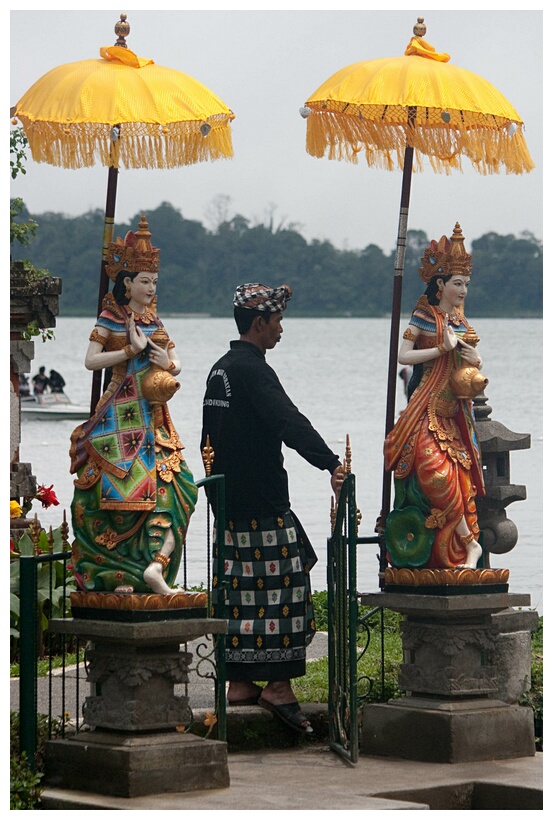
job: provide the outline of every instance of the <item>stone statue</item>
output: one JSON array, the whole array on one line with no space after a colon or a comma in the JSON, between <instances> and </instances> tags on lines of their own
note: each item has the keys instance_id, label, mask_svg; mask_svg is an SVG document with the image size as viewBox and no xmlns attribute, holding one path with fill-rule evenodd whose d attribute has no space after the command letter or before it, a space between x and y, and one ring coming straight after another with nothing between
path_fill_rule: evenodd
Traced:
<instances>
[{"instance_id":1,"label":"stone statue","mask_svg":"<svg viewBox=\"0 0 553 820\"><path fill-rule=\"evenodd\" d=\"M472 272L471 254L466 253L461 228L457 222L450 240L445 235L438 241L433 240L425 251L419 272L427 288L418 301L404 335L398 358L401 365L414 367L414 372L408 389L408 404L386 439L384 447L385 469L394 471L395 496L393 509L387 517L385 532L387 558L393 567L463 569L476 569L481 553L475 496L485 494L479 445L475 431L472 400L483 391L488 382L481 372L481 360L477 347L479 340L464 315L464 304Z\"/></svg>"},{"instance_id":2,"label":"stone statue","mask_svg":"<svg viewBox=\"0 0 553 820\"><path fill-rule=\"evenodd\" d=\"M91 334L84 366L90 370L106 369L111 372L110 381L91 418L76 428L71 437L71 472L76 474L72 511L74 569L79 586L86 591L113 591L169 593L178 573L186 532L197 498L197 488L181 453L182 446L169 414L167 402L180 386L175 379L181 369L174 346L156 312L156 292L159 264L159 249L152 247L146 218L143 214L137 233L129 231L125 239L110 243L106 257L106 272L115 285L104 299L103 309Z\"/></svg>"}]
</instances>

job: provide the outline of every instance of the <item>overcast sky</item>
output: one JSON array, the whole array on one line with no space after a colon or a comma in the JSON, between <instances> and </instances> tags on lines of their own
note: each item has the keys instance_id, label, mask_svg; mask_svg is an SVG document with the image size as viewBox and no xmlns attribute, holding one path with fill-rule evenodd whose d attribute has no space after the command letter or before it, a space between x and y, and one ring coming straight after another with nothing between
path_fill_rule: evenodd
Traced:
<instances>
[{"instance_id":1,"label":"overcast sky","mask_svg":"<svg viewBox=\"0 0 553 820\"><path fill-rule=\"evenodd\" d=\"M478 175L466 160L463 173L436 174L428 168L413 177L408 228L425 231L430 238L449 233L458 220L469 243L489 231L518 234L526 229L542 240L543 118L543 14L541 10L461 11L425 10L403 4L403 10L342 11L264 10L256 3L256 10L148 11L126 9L29 11L22 4L10 12L11 48L10 105L14 105L38 78L57 65L99 57L99 47L115 44L114 26L124 10L131 28L126 44L140 56L190 75L207 86L236 113L232 126L234 158L163 171L120 170L115 221L126 221L139 210L150 211L167 200L187 218L209 224L210 206L218 196L229 197L229 218L238 212L254 223L266 221L271 212L277 223L293 223L306 239L328 239L338 248L360 249L373 242L388 253L395 247L402 173L369 169L361 158L359 165L311 157L305 150L306 125L298 110L314 91L337 70L358 61L403 55L418 15L425 17L428 41L439 51L450 53L452 63L485 77L511 102L525 124L525 137L536 168L529 174ZM102 166L74 171L29 161L26 174L11 185L11 196L21 196L32 213L52 211L74 216L105 206L108 170Z\"/></svg>"}]
</instances>

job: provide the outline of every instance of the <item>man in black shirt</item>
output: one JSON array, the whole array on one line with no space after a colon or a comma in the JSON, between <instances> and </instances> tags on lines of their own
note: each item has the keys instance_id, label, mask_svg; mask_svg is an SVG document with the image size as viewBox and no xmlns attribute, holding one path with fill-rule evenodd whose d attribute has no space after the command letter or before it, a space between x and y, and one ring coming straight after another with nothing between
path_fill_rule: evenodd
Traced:
<instances>
[{"instance_id":1,"label":"man in black shirt","mask_svg":"<svg viewBox=\"0 0 553 820\"><path fill-rule=\"evenodd\" d=\"M203 410L202 451L208 442L214 453L211 474L224 474L226 502L225 571L229 583L227 616L229 621L226 655L229 705L260 704L299 732L313 731L297 702L289 679L305 675L306 649L315 632L309 573L317 558L299 521L290 508L287 477L282 452L283 442L319 469L329 471L333 490L337 496L345 475L339 459L286 394L274 370L265 361L265 352L275 347L282 335L282 316L292 292L288 285L273 289L257 283L240 286L234 296L234 315L241 339L230 342L230 349L213 367L208 377ZM263 691L254 681L269 681Z\"/></svg>"}]
</instances>

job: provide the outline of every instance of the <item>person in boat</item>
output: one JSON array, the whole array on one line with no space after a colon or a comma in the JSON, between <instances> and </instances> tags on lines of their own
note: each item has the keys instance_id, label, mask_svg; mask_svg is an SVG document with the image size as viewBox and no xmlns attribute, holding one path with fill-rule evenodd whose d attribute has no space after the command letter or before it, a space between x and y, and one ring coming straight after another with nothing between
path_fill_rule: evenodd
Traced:
<instances>
[{"instance_id":1,"label":"person in boat","mask_svg":"<svg viewBox=\"0 0 553 820\"><path fill-rule=\"evenodd\" d=\"M49 386L49 379L46 374L46 370L44 366L41 366L38 373L34 375L32 379L33 387L33 391L35 396L39 396L45 393Z\"/></svg>"},{"instance_id":2,"label":"person in boat","mask_svg":"<svg viewBox=\"0 0 553 820\"><path fill-rule=\"evenodd\" d=\"M90 370L111 369L111 380L90 419L76 428L71 437L71 472L77 475L71 509L74 536L73 553L75 573L79 586L85 590L120 590L169 594L178 574L187 530L197 497L197 488L181 452L183 446L171 420L167 402L179 387L175 377L182 370L175 348L156 312L156 294L159 265L159 249L153 247L147 221L143 214L137 233L128 232L125 239L110 243L106 257L106 274L114 282L113 290L104 297L103 309L91 334L84 365Z\"/></svg>"},{"instance_id":3,"label":"person in boat","mask_svg":"<svg viewBox=\"0 0 553 820\"><path fill-rule=\"evenodd\" d=\"M403 366L399 371L398 376L401 380L403 385L405 397L407 400L409 391L408 389L410 380L413 374L413 366Z\"/></svg>"},{"instance_id":4,"label":"person in boat","mask_svg":"<svg viewBox=\"0 0 553 820\"><path fill-rule=\"evenodd\" d=\"M482 391L488 381L480 372L482 361L476 345L480 341L464 315L464 304L472 273L471 254L466 253L461 228L457 222L450 240L444 236L438 241L433 240L425 251L419 273L427 287L414 309L399 352L399 364L414 367L407 406L386 438L384 446L385 469L394 471L395 492L394 509L388 516L385 527L386 550L392 566L416 568L476 568L481 554L475 496L485 494L481 458L472 409L472 399Z\"/></svg>"},{"instance_id":5,"label":"person in boat","mask_svg":"<svg viewBox=\"0 0 553 820\"><path fill-rule=\"evenodd\" d=\"M240 338L230 343L230 349L212 368L207 379L203 408L202 453L206 447L213 450L212 474L225 474L226 541L214 550L223 549L229 585L227 593L228 629L226 648L226 674L230 683L227 697L230 705L257 704L275 713L284 723L301 733L313 732L310 723L302 713L290 681L306 673L306 649L316 631L308 571L318 559L300 522L290 507L287 474L283 465L282 444L294 449L313 466L330 473L332 487L337 495L344 477L340 460L287 396L274 370L266 363L265 354L281 340L283 314L292 291L287 285L272 289L256 282L238 287L234 297L234 315ZM263 690L253 682L269 681ZM215 516L214 500L206 487Z\"/></svg>"},{"instance_id":6,"label":"person in boat","mask_svg":"<svg viewBox=\"0 0 553 820\"><path fill-rule=\"evenodd\" d=\"M49 373L49 383L50 389L52 393L62 393L66 383L60 373L53 369L51 369Z\"/></svg>"},{"instance_id":7,"label":"person in boat","mask_svg":"<svg viewBox=\"0 0 553 820\"><path fill-rule=\"evenodd\" d=\"M30 391L30 387L28 379L26 375L20 372L18 379L19 383L19 395L23 398L27 398L31 395Z\"/></svg>"}]
</instances>

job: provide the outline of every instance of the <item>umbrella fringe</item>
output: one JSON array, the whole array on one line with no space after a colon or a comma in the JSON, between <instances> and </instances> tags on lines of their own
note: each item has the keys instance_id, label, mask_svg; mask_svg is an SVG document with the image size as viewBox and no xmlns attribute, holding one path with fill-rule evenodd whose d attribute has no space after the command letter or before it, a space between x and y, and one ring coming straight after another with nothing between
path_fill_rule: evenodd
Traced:
<instances>
[{"instance_id":1,"label":"umbrella fringe","mask_svg":"<svg viewBox=\"0 0 553 820\"><path fill-rule=\"evenodd\" d=\"M151 169L168 169L210 160L233 157L232 136L228 119L210 118L207 122L211 126L208 134L204 137L199 130L202 122L173 123L166 126L143 123L126 123L120 126L120 137L114 143L111 138L111 126L107 124L79 123L66 126L45 122L31 122L20 115L29 143L29 147L34 161L72 169L91 167L99 160L103 166Z\"/></svg>"},{"instance_id":2,"label":"umbrella fringe","mask_svg":"<svg viewBox=\"0 0 553 820\"><path fill-rule=\"evenodd\" d=\"M367 165L392 171L396 166L402 169L404 152L407 143L415 149L413 171L421 171L423 166L423 155L428 157L434 172L450 174L453 169L462 170L462 156L466 156L477 171L483 174L499 173L503 165L509 173L518 174L531 171L534 166L522 133L522 125L518 123L516 132L510 136L507 127L494 131L491 127L479 126L449 128L444 125L438 126L412 127L395 123L376 122L328 111L322 113L312 112L307 120L306 151L319 159L325 156L332 160L344 160L357 163L359 151L364 150ZM396 153L396 163L391 157Z\"/></svg>"}]
</instances>

